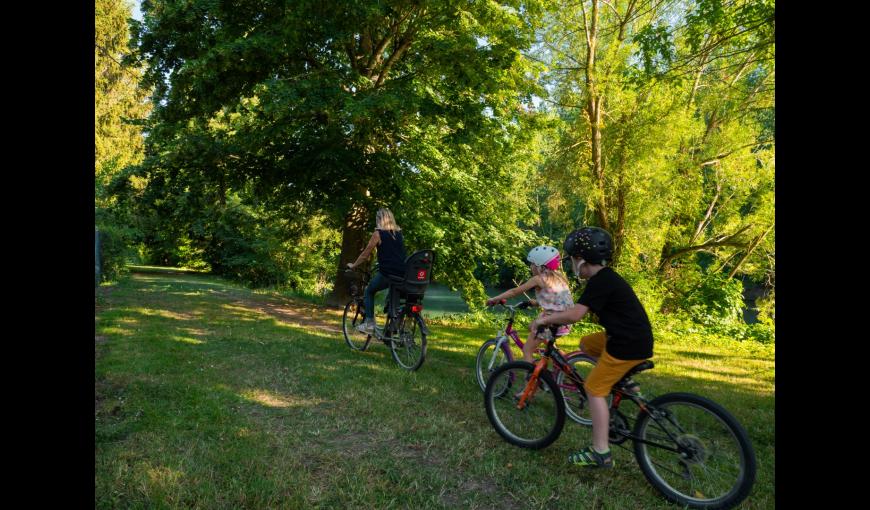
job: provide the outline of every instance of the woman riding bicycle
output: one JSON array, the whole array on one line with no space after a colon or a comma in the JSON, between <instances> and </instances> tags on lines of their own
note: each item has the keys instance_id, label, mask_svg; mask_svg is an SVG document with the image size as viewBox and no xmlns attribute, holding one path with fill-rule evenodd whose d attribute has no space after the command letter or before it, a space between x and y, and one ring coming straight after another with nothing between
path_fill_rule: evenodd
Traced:
<instances>
[{"instance_id":1,"label":"woman riding bicycle","mask_svg":"<svg viewBox=\"0 0 870 510\"><path fill-rule=\"evenodd\" d=\"M376 293L389 287L389 279L386 275L405 276L405 262L406 256L402 233L389 209L382 208L377 211L376 218L376 228L367 245L355 262L346 264L349 269L354 269L369 259L372 251L376 246L379 271L371 280L364 293L365 321L357 326L358 331L368 334L373 334L375 326L374 319L374 298Z\"/></svg>"},{"instance_id":2,"label":"woman riding bicycle","mask_svg":"<svg viewBox=\"0 0 870 510\"><path fill-rule=\"evenodd\" d=\"M608 438L609 426L609 411L606 399L612 388L629 370L653 356L653 338L651 326L645 310L630 285L611 268L605 266L612 256L612 240L608 231L595 227L586 227L571 232L565 240L564 249L571 258L573 271L578 277L588 281L583 293L575 305L565 311L536 319L530 326L531 332L550 324L568 324L578 322L590 311L597 315L606 331L582 337L581 350L598 359L584 386L589 397L593 431L593 446L569 456L569 463L586 467L613 467Z\"/></svg>"}]
</instances>

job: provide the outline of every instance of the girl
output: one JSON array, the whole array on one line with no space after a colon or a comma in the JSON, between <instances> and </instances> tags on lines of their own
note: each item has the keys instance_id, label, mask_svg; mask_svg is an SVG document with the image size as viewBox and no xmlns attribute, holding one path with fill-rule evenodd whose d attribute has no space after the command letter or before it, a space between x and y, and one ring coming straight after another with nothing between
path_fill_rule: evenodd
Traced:
<instances>
[{"instance_id":1,"label":"girl","mask_svg":"<svg viewBox=\"0 0 870 510\"><path fill-rule=\"evenodd\" d=\"M536 296L536 304L543 309L537 319L565 310L573 305L573 299L566 277L558 270L561 260L557 248L543 245L534 248L529 252L527 258L533 276L523 284L487 300L487 306L491 306L504 299L508 299L534 288ZM531 363L535 362L532 355L540 343L552 339L552 333L547 329L536 335L535 331L530 332L529 336L523 347L523 359ZM563 326L557 332L557 338L570 333L570 326Z\"/></svg>"}]
</instances>

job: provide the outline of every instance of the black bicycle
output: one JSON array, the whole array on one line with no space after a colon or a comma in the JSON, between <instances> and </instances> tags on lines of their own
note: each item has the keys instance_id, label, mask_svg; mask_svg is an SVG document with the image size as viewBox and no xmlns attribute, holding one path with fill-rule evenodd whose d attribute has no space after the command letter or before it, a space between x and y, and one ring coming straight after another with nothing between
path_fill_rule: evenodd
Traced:
<instances>
[{"instance_id":1,"label":"black bicycle","mask_svg":"<svg viewBox=\"0 0 870 510\"><path fill-rule=\"evenodd\" d=\"M406 259L406 274L401 277L386 275L389 279L389 284L384 311L385 319L383 327L376 327L373 334L363 333L356 328L365 318L364 292L372 276L372 272L346 270L345 274L352 279L350 288L352 298L345 306L342 323L343 334L346 342L351 349L365 352L374 337L389 347L394 360L402 368L411 371L418 370L425 360L427 341L429 330L421 314L425 291L430 282L434 255L433 250L423 250L414 253Z\"/></svg>"},{"instance_id":2,"label":"black bicycle","mask_svg":"<svg viewBox=\"0 0 870 510\"><path fill-rule=\"evenodd\" d=\"M610 395L610 443L620 445L630 438L633 442L634 455L647 480L670 501L693 508L716 509L732 508L748 496L756 477L756 458L751 442L744 428L725 408L709 399L689 393L669 393L650 400L627 389L626 384L631 377L654 366L652 361L647 360L636 366L614 385ZM506 363L494 371L487 382L484 397L486 412L490 422L501 437L515 446L534 449L546 447L558 438L565 423L566 411L561 389L548 368L550 361L586 399L583 377L553 345L555 340L550 340L540 360L533 364L523 361ZM628 399L640 409L633 419L620 411L619 405ZM554 336L558 326L550 326Z\"/></svg>"}]
</instances>

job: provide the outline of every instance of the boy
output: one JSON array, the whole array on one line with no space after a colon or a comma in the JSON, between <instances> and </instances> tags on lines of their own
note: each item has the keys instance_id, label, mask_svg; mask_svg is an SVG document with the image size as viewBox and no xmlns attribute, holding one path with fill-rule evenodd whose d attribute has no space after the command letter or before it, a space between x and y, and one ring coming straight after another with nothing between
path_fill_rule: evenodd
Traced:
<instances>
[{"instance_id":1,"label":"boy","mask_svg":"<svg viewBox=\"0 0 870 510\"><path fill-rule=\"evenodd\" d=\"M583 337L580 344L581 349L598 360L585 383L585 387L589 400L593 431L592 446L570 455L568 461L575 465L594 468L613 468L613 462L608 442L609 424L609 411L606 401L612 387L633 367L653 356L653 339L651 326L647 314L630 285L606 263L612 256L612 240L609 232L597 227L586 227L570 232L564 243L564 251L571 257L574 274L588 281L583 293L574 306L564 311L536 319L529 327L534 332L541 326L553 324L570 324L580 321L590 310L597 315L605 331ZM638 391L635 383L632 391Z\"/></svg>"}]
</instances>

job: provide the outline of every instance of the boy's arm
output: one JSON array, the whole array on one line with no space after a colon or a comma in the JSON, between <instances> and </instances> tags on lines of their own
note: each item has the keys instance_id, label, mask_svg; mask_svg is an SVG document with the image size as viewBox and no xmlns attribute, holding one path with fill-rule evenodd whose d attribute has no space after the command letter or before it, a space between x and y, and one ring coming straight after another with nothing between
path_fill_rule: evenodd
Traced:
<instances>
[{"instance_id":1,"label":"boy's arm","mask_svg":"<svg viewBox=\"0 0 870 510\"><path fill-rule=\"evenodd\" d=\"M373 250L377 245L379 241L379 235L377 229L372 235L368 244L359 256L353 263L349 263L348 266L350 269L354 269L360 264L364 261L368 259Z\"/></svg>"},{"instance_id":2,"label":"boy's arm","mask_svg":"<svg viewBox=\"0 0 870 510\"><path fill-rule=\"evenodd\" d=\"M562 312L553 313L547 316L538 318L530 324L530 330L536 332L539 327L554 324L562 325L575 323L579 321L585 316L589 309L586 305L576 304Z\"/></svg>"}]
</instances>

